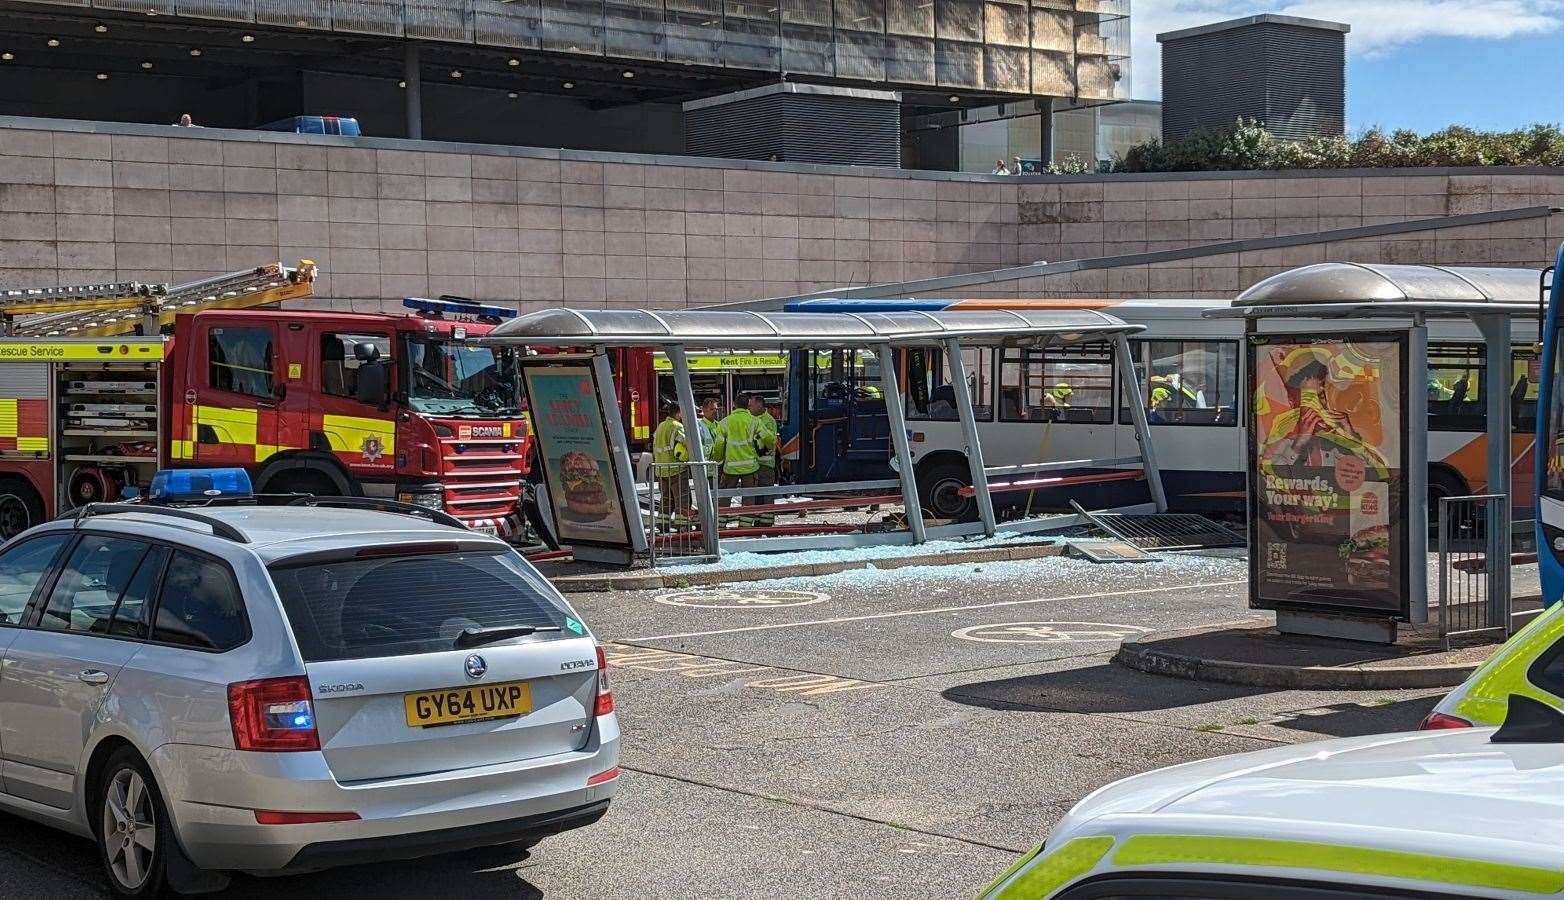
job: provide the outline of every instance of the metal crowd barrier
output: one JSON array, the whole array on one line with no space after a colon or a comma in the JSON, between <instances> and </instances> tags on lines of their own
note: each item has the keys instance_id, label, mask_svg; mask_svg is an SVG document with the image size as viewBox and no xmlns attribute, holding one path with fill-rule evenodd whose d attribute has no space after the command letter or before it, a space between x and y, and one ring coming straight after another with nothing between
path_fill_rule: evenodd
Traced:
<instances>
[{"instance_id":1,"label":"metal crowd barrier","mask_svg":"<svg viewBox=\"0 0 1564 900\"><path fill-rule=\"evenodd\" d=\"M1503 640L1511 633L1512 609L1509 574L1511 563L1510 544L1509 497L1500 493L1440 498L1438 509L1438 542L1439 630L1445 649L1450 649L1452 637L1491 633Z\"/></svg>"},{"instance_id":2,"label":"metal crowd barrier","mask_svg":"<svg viewBox=\"0 0 1564 900\"><path fill-rule=\"evenodd\" d=\"M705 478L712 492L716 492L717 462L679 462L653 465L647 469L646 479L640 490L651 565L656 566L661 561L684 560L693 561L714 559L707 551L695 499L697 495L693 479Z\"/></svg>"}]
</instances>

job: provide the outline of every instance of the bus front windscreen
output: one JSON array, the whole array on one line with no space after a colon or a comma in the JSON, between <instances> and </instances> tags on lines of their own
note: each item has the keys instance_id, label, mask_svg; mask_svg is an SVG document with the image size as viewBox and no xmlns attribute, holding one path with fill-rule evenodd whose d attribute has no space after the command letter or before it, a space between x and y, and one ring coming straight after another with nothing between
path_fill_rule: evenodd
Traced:
<instances>
[{"instance_id":1,"label":"bus front windscreen","mask_svg":"<svg viewBox=\"0 0 1564 900\"><path fill-rule=\"evenodd\" d=\"M1544 475L1543 492L1556 498L1564 497L1564 445L1560 445L1564 438L1564 392L1560 380L1564 375L1564 331L1554 333L1553 346L1554 356L1549 377L1551 394L1547 416L1546 442L1544 446Z\"/></svg>"},{"instance_id":2,"label":"bus front windscreen","mask_svg":"<svg viewBox=\"0 0 1564 900\"><path fill-rule=\"evenodd\" d=\"M514 350L473 346L436 338L413 338L408 341L407 370L409 404L418 412L435 415L488 415L511 416L520 414L520 388Z\"/></svg>"}]
</instances>

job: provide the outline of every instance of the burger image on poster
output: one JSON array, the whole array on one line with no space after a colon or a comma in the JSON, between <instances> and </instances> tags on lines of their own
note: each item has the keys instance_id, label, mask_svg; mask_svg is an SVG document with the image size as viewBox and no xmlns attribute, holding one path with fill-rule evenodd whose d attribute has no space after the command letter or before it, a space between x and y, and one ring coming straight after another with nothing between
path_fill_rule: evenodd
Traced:
<instances>
[{"instance_id":1,"label":"burger image on poster","mask_svg":"<svg viewBox=\"0 0 1564 900\"><path fill-rule=\"evenodd\" d=\"M1365 587L1388 587L1390 582L1389 484L1378 481L1366 481L1349 494L1349 536L1340 546L1340 554L1345 561L1349 583Z\"/></svg>"},{"instance_id":2,"label":"burger image on poster","mask_svg":"<svg viewBox=\"0 0 1564 900\"><path fill-rule=\"evenodd\" d=\"M562 454L557 463L567 517L580 522L600 521L608 517L613 508L599 462L588 455L577 450Z\"/></svg>"}]
</instances>

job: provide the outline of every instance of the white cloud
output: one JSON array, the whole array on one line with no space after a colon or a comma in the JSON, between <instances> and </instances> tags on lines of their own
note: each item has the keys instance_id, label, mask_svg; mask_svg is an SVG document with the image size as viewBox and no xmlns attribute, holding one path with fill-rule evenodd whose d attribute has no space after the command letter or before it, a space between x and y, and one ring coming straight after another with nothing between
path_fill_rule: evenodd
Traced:
<instances>
[{"instance_id":1,"label":"white cloud","mask_svg":"<svg viewBox=\"0 0 1564 900\"><path fill-rule=\"evenodd\" d=\"M1251 0L1139 0L1132 5L1132 60L1135 98L1152 100L1161 96L1160 47L1154 37L1160 33L1257 13L1275 13L1344 22L1353 26L1346 43L1350 54L1370 56L1389 52L1427 38L1442 37L1500 40L1520 35L1552 32L1564 24L1564 0L1290 0L1272 4Z\"/></svg>"}]
</instances>

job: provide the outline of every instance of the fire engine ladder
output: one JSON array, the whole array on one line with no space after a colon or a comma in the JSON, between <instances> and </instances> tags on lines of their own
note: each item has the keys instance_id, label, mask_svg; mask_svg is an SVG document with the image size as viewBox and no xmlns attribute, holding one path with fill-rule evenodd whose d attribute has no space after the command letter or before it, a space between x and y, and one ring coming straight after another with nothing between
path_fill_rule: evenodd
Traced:
<instances>
[{"instance_id":1,"label":"fire engine ladder","mask_svg":"<svg viewBox=\"0 0 1564 900\"><path fill-rule=\"evenodd\" d=\"M139 332L154 336L173 323L175 315L210 309L243 309L312 296L317 264L303 259L296 268L274 263L177 285L136 282L125 282L0 291L0 334L13 337L49 338L121 336Z\"/></svg>"}]
</instances>

